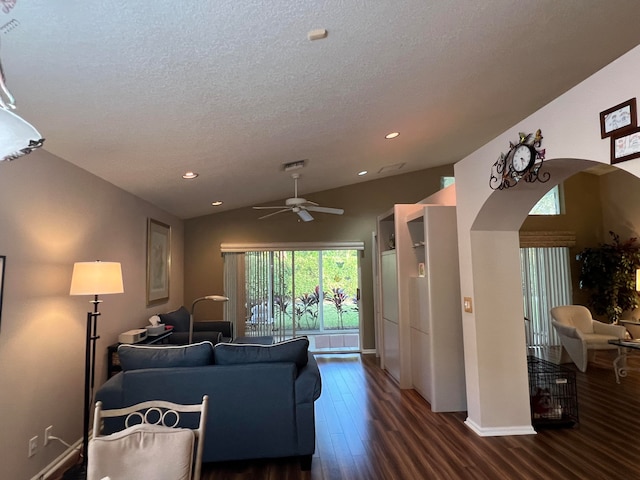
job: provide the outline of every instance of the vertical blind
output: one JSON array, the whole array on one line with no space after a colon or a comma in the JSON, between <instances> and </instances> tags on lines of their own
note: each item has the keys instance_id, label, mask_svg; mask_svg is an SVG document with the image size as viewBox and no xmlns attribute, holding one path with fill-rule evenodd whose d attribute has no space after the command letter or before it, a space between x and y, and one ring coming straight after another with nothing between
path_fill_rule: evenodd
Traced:
<instances>
[{"instance_id":1,"label":"vertical blind","mask_svg":"<svg viewBox=\"0 0 640 480\"><path fill-rule=\"evenodd\" d=\"M233 316L227 317L235 320L236 331L242 335L260 336L267 335L273 336L278 341L285 339L285 313L292 290L291 268L294 252L272 251L249 251L241 253L224 253L225 283L225 290L230 298L238 299L234 303L236 309Z\"/></svg>"},{"instance_id":2,"label":"vertical blind","mask_svg":"<svg viewBox=\"0 0 640 480\"><path fill-rule=\"evenodd\" d=\"M527 336L528 344L532 346L546 346L559 345L560 341L551 323L550 309L555 306L562 305L568 305L572 303L572 288L569 261L569 247L531 247L520 249L523 294L524 300L525 318L529 319Z\"/></svg>"}]
</instances>

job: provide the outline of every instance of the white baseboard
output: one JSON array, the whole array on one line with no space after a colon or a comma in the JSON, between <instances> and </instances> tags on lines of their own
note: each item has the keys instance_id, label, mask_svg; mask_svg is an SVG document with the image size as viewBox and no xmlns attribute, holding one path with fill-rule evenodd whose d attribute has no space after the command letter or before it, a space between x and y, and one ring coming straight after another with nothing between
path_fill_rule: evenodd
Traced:
<instances>
[{"instance_id":1,"label":"white baseboard","mask_svg":"<svg viewBox=\"0 0 640 480\"><path fill-rule=\"evenodd\" d=\"M362 349L361 352L363 354L377 354L376 349Z\"/></svg>"},{"instance_id":2,"label":"white baseboard","mask_svg":"<svg viewBox=\"0 0 640 480\"><path fill-rule=\"evenodd\" d=\"M464 423L477 434L480 436L502 436L525 435L537 434L531 425L500 427L493 427L489 428L481 427L467 417Z\"/></svg>"},{"instance_id":3,"label":"white baseboard","mask_svg":"<svg viewBox=\"0 0 640 480\"><path fill-rule=\"evenodd\" d=\"M82 449L83 438L80 438L53 460L43 469L30 479L33 480L47 480L51 475L55 473L69 461L73 455L78 455L78 450Z\"/></svg>"}]
</instances>

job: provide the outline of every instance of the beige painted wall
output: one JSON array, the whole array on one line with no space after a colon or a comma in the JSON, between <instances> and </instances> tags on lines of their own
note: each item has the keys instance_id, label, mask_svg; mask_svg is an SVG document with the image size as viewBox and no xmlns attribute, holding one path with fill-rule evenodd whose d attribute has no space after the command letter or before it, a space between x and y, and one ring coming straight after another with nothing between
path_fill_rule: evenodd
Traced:
<instances>
[{"instance_id":1,"label":"beige painted wall","mask_svg":"<svg viewBox=\"0 0 640 480\"><path fill-rule=\"evenodd\" d=\"M617 171L600 177L600 189L603 200L603 241L610 242L611 238L607 232L611 230L620 235L621 239L625 240L632 237L639 238L640 234L640 193L640 180L635 176L623 171Z\"/></svg>"},{"instance_id":2,"label":"beige painted wall","mask_svg":"<svg viewBox=\"0 0 640 480\"><path fill-rule=\"evenodd\" d=\"M96 384L100 385L106 377L106 347L116 341L118 333L143 325L152 314L181 304L183 296L183 226L181 221L75 166L44 151L37 151L30 155L10 163L0 163L0 255L7 255L0 337L0 479L29 479L66 449L57 442L42 446L44 428L54 425L53 433L71 443L81 438L84 377L84 351L86 314L91 308L88 297L68 296L73 262L100 260L122 262L125 294L104 296L100 309L97 350ZM150 216L172 226L171 303L147 309L145 299L146 271L146 220ZM39 439L38 454L27 459L28 439L37 435Z\"/></svg>"},{"instance_id":3,"label":"beige painted wall","mask_svg":"<svg viewBox=\"0 0 640 480\"><path fill-rule=\"evenodd\" d=\"M365 250L361 259L362 285L363 349L375 349L371 247L372 234L376 229L376 218L397 203L415 203L440 189L440 176L452 176L452 166L444 166L431 169L380 179L304 196L325 206L344 208L346 213L342 216L316 214L313 222L298 222L296 215L284 213L265 220L257 220L264 213L248 208L231 211L190 219L185 222L185 300L189 307L194 298L205 295L223 292L223 262L220 251L220 244L224 242L344 241L365 241ZM222 318L222 306L211 302L204 302L197 307L197 318Z\"/></svg>"},{"instance_id":4,"label":"beige painted wall","mask_svg":"<svg viewBox=\"0 0 640 480\"><path fill-rule=\"evenodd\" d=\"M496 249L502 249L506 255L493 261L517 263L518 257L510 246L510 241L517 242L517 235L511 239L503 233L518 231L529 210L548 188L535 184L523 184L507 191L493 191L486 185L489 172L498 155L508 149L509 142L518 138L518 132L535 132L538 128L542 130L547 158L546 167L551 174L550 187L599 162L608 164L610 143L599 136L599 112L630 98L637 97L640 92L636 79L640 71L640 46L631 51L500 135L455 165L457 191L458 237L462 296L473 297L475 307L472 313L463 313L468 410L467 424L480 435L532 434L529 402L522 393L528 388L521 380L527 376L524 339L520 322L512 321L522 316L522 299L517 287L520 283L520 271L499 270L485 260L493 257ZM619 164L620 168L640 175L640 160L633 160ZM515 399L508 410L500 402L493 402L495 398ZM485 369L485 364L498 367L492 371ZM492 284L493 288L485 289L483 284ZM495 334L492 339L486 332Z\"/></svg>"}]
</instances>

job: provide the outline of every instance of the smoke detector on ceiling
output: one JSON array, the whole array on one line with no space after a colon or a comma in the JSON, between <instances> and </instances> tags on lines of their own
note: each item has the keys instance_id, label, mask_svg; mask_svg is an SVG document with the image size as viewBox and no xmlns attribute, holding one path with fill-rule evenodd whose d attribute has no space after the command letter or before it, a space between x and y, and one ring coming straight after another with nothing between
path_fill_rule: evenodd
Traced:
<instances>
[{"instance_id":1,"label":"smoke detector on ceiling","mask_svg":"<svg viewBox=\"0 0 640 480\"><path fill-rule=\"evenodd\" d=\"M283 164L283 171L288 172L296 170L303 168L306 164L306 160L301 160L297 161Z\"/></svg>"}]
</instances>

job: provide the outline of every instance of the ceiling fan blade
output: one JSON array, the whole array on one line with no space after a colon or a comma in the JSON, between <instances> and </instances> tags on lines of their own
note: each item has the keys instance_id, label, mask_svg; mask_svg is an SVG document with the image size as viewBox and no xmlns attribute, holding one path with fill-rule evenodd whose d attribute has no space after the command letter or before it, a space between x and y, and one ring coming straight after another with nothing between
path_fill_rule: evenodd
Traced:
<instances>
[{"instance_id":1,"label":"ceiling fan blade","mask_svg":"<svg viewBox=\"0 0 640 480\"><path fill-rule=\"evenodd\" d=\"M326 207L314 206L305 207L307 208L307 210L315 212L331 214L340 215L344 214L344 210L342 209Z\"/></svg>"},{"instance_id":2,"label":"ceiling fan blade","mask_svg":"<svg viewBox=\"0 0 640 480\"><path fill-rule=\"evenodd\" d=\"M278 214L281 213L290 211L289 207L272 213L270 213L261 217L259 217L259 220L267 218Z\"/></svg>"},{"instance_id":3,"label":"ceiling fan blade","mask_svg":"<svg viewBox=\"0 0 640 480\"><path fill-rule=\"evenodd\" d=\"M280 206L254 206L251 208L256 209L288 209L289 207L288 207L284 205Z\"/></svg>"},{"instance_id":4,"label":"ceiling fan blade","mask_svg":"<svg viewBox=\"0 0 640 480\"><path fill-rule=\"evenodd\" d=\"M305 206L319 206L319 204L305 199Z\"/></svg>"},{"instance_id":5,"label":"ceiling fan blade","mask_svg":"<svg viewBox=\"0 0 640 480\"><path fill-rule=\"evenodd\" d=\"M305 209L300 208L300 210L296 212L301 219L305 222L313 221L314 219L312 215Z\"/></svg>"}]
</instances>

